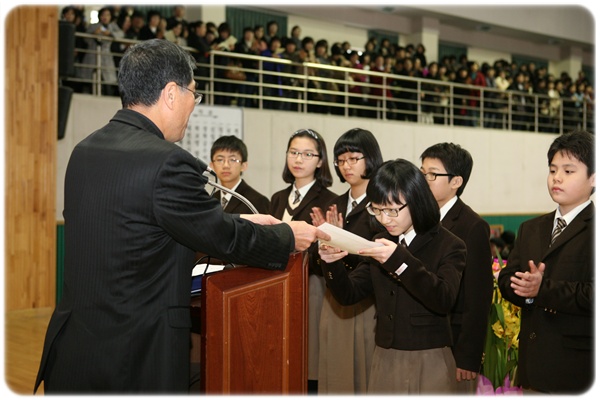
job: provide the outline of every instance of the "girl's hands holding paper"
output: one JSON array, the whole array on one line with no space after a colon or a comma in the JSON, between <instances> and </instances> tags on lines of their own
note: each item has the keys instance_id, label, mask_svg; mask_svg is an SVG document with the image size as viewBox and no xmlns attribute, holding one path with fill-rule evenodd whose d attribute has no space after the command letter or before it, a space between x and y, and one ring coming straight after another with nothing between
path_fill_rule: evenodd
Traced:
<instances>
[{"instance_id":1,"label":"girl's hands holding paper","mask_svg":"<svg viewBox=\"0 0 600 400\"><path fill-rule=\"evenodd\" d=\"M382 264L386 262L394 252L399 244L384 238L379 238L374 241L383 244L383 246L368 248L359 250L358 253L361 255L370 257Z\"/></svg>"},{"instance_id":2,"label":"girl's hands holding paper","mask_svg":"<svg viewBox=\"0 0 600 400\"><path fill-rule=\"evenodd\" d=\"M322 260L326 262L326 263L330 263L338 261L342 259L349 254L347 251L342 251L341 249L330 246L322 242L319 246L319 254Z\"/></svg>"}]
</instances>

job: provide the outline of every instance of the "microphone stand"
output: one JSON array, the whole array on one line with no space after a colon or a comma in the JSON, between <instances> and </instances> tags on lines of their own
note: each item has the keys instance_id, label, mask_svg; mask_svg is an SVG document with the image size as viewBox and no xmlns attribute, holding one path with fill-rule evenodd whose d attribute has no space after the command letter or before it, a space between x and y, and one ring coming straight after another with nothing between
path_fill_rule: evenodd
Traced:
<instances>
[{"instance_id":1,"label":"microphone stand","mask_svg":"<svg viewBox=\"0 0 600 400\"><path fill-rule=\"evenodd\" d=\"M255 214L259 214L258 210L252 205L252 203L243 196L236 192L208 179L206 183L224 192L228 193L239 200L243 203ZM206 171L215 176L216 180L216 175L213 170L207 167Z\"/></svg>"}]
</instances>

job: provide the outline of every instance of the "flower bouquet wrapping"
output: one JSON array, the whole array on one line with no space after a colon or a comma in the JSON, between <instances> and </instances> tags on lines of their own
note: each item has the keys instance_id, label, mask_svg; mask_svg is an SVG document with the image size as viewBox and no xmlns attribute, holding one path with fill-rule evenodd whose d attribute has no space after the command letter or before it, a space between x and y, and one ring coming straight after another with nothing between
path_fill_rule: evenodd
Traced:
<instances>
[{"instance_id":1,"label":"flower bouquet wrapping","mask_svg":"<svg viewBox=\"0 0 600 400\"><path fill-rule=\"evenodd\" d=\"M494 276L494 289L492 303L490 310L488 329L485 345L481 377L478 392L501 393L515 393L515 383L518 360L518 337L520 329L520 320L521 312L520 308L502 298L497 281L500 270L507 264L496 257L492 265ZM492 385L492 390L483 388L488 381Z\"/></svg>"}]
</instances>

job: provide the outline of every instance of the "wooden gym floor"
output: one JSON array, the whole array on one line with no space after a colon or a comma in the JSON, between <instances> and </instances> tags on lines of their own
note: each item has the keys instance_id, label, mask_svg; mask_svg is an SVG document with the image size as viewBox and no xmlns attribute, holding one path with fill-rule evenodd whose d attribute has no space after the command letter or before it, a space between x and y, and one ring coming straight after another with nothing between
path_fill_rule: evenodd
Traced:
<instances>
[{"instance_id":1,"label":"wooden gym floor","mask_svg":"<svg viewBox=\"0 0 600 400\"><path fill-rule=\"evenodd\" d=\"M5 385L3 392L10 392L20 395L32 395L43 346L44 337L53 308L39 308L37 309L21 310L5 312L4 340L5 370ZM36 395L43 394L43 384L42 384Z\"/></svg>"}]
</instances>

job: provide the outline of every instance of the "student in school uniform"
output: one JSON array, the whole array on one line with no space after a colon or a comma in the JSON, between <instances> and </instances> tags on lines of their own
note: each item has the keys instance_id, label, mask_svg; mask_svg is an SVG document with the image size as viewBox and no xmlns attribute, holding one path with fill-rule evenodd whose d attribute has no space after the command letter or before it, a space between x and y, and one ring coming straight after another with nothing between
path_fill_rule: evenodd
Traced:
<instances>
[{"instance_id":1,"label":"student in school uniform","mask_svg":"<svg viewBox=\"0 0 600 400\"><path fill-rule=\"evenodd\" d=\"M288 142L286 153L286 162L282 175L284 182L289 183L288 187L273 194L271 198L270 214L283 221L299 221L312 222L310 213L313 207L326 208L338 195L328 189L332 184L332 176L329 168L325 141L317 131L310 129L300 129L292 134ZM317 264L318 256L316 246L312 246L308 251L310 256L309 267L309 294L308 359L308 393L317 393L319 343L318 342L318 327L325 286L320 269Z\"/></svg>"},{"instance_id":2,"label":"student in school uniform","mask_svg":"<svg viewBox=\"0 0 600 400\"><path fill-rule=\"evenodd\" d=\"M427 148L421 155L421 170L425 177L440 208L442 225L465 242L467 249L467 262L462 276L459 295L450 315L454 342L452 348L457 367L456 374L458 393L467 394L476 394L477 377L481 367L486 335L488 330L488 319L493 290L493 277L491 265L490 229L488 223L462 201L461 196L471 175L473 160L469 152L459 145L452 143L438 143Z\"/></svg>"},{"instance_id":3,"label":"student in school uniform","mask_svg":"<svg viewBox=\"0 0 600 400\"><path fill-rule=\"evenodd\" d=\"M575 131L558 136L549 148L547 155L549 169L547 185L550 196L558 206L556 210L521 224L506 266L499 274L499 286L503 297L522 308L519 347L518 383L527 391L543 393L570 394L581 394L590 388L595 378L594 365L594 257L595 207L590 198L595 189L595 177L594 136L587 131Z\"/></svg>"},{"instance_id":4,"label":"student in school uniform","mask_svg":"<svg viewBox=\"0 0 600 400\"><path fill-rule=\"evenodd\" d=\"M247 170L248 166L248 154L247 147L243 141L234 135L219 137L213 144L211 148L211 161L210 166L216 174L220 184L228 189L232 190L244 197L253 205L260 214L266 214L269 212L270 202L268 198L251 187L242 177L243 172ZM240 200L228 193L218 190L212 195L219 200L225 212L235 214L251 214L253 211L245 204Z\"/></svg>"},{"instance_id":5,"label":"student in school uniform","mask_svg":"<svg viewBox=\"0 0 600 400\"><path fill-rule=\"evenodd\" d=\"M374 297L370 296L353 305L340 305L330 291L326 290L319 327L319 394L366 394L372 356L375 348L375 312ZM383 162L381 151L378 143L372 132L355 127L341 135L333 148L335 170L340 180L350 185L348 191L336 198L331 206L325 212L319 208L313 208L313 225L318 226L326 222L370 240L378 231L376 225L371 223L369 214L364 210L368 200L366 192L370 177ZM347 270L352 271L365 258L351 254L342 260Z\"/></svg>"},{"instance_id":6,"label":"student in school uniform","mask_svg":"<svg viewBox=\"0 0 600 400\"><path fill-rule=\"evenodd\" d=\"M341 260L348 255L347 251L320 244L319 251L323 272L327 285L340 304L348 305L356 303L374 294L377 313L375 345L367 392L371 394L451 394L456 392L455 372L456 366L451 350L452 336L449 315L458 295L461 277L466 261L466 247L463 241L441 226L439 208L423 174L415 165L404 159L384 162L371 178L367 188L367 195L370 201L366 209L386 231L375 236L374 240L383 246L359 250L359 254L370 258L349 273Z\"/></svg>"}]
</instances>

